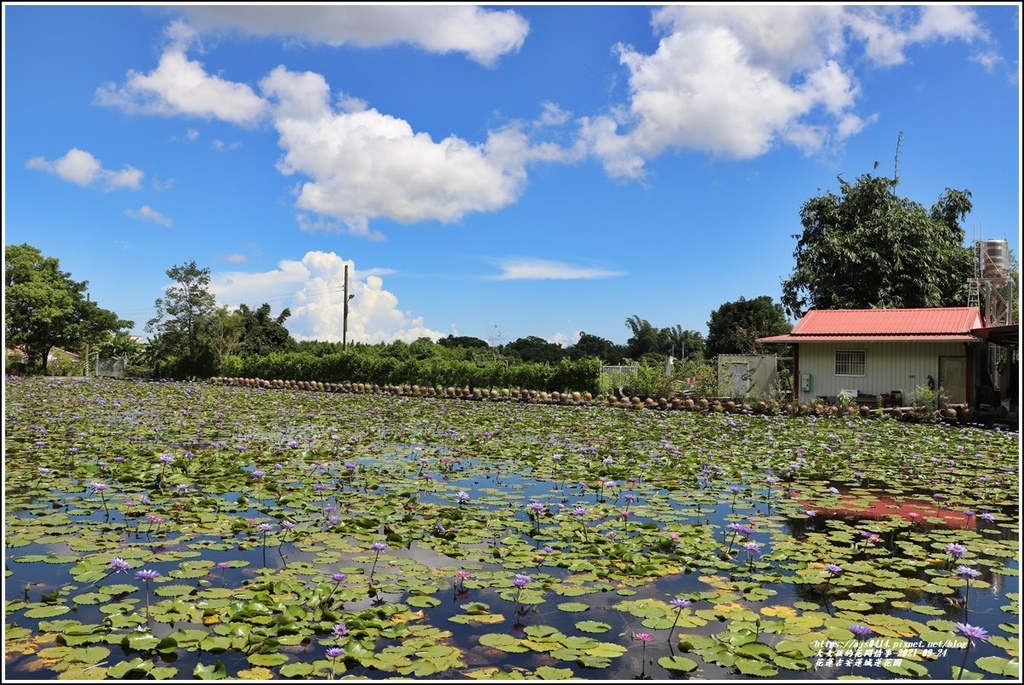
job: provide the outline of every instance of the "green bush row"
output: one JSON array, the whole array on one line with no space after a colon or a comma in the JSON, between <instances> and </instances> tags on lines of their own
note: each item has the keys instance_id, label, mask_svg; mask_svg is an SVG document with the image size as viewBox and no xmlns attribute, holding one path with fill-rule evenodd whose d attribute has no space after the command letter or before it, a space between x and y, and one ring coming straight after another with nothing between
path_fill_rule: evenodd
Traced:
<instances>
[{"instance_id":1,"label":"green bush row","mask_svg":"<svg viewBox=\"0 0 1024 685\"><path fill-rule=\"evenodd\" d=\"M596 357L577 360L563 359L556 364L524 363L510 365L503 361L487 362L440 359L401 359L364 354L352 350L317 356L304 352L277 353L256 357L228 356L221 364L220 375L227 377L278 379L332 383L357 382L384 385L466 386L476 388L528 388L552 392L599 392L601 363Z\"/></svg>"}]
</instances>

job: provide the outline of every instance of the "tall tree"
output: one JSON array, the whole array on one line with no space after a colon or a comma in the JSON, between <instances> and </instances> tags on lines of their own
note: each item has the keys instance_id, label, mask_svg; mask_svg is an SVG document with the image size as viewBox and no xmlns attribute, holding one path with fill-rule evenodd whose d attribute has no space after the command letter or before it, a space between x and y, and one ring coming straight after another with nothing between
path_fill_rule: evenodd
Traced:
<instances>
[{"instance_id":1,"label":"tall tree","mask_svg":"<svg viewBox=\"0 0 1024 685\"><path fill-rule=\"evenodd\" d=\"M587 357L597 357L606 365L621 365L627 352L625 346L616 344L602 337L583 332L577 342L567 350L571 360L577 360Z\"/></svg>"},{"instance_id":2,"label":"tall tree","mask_svg":"<svg viewBox=\"0 0 1024 685\"><path fill-rule=\"evenodd\" d=\"M242 323L242 327L239 354L244 355L264 356L273 352L284 352L296 349L296 343L283 323L291 316L290 309L286 308L276 317L272 316L270 304L264 303L254 311L243 303L236 312Z\"/></svg>"},{"instance_id":3,"label":"tall tree","mask_svg":"<svg viewBox=\"0 0 1024 685\"><path fill-rule=\"evenodd\" d=\"M637 314L626 319L625 326L630 329L632 336L626 341L626 353L629 358L635 361L640 359L645 354L659 352L659 331L646 320L640 318Z\"/></svg>"},{"instance_id":4,"label":"tall tree","mask_svg":"<svg viewBox=\"0 0 1024 685\"><path fill-rule=\"evenodd\" d=\"M98 343L107 338L109 334L132 326L133 322L119 319L115 313L101 308L85 294L89 282L72 280L70 274L60 270L59 259L43 256L40 250L28 244L6 247L5 254L5 332L7 345L24 347L30 368L39 368L45 375L50 351L55 347L77 352L83 345Z\"/></svg>"},{"instance_id":5,"label":"tall tree","mask_svg":"<svg viewBox=\"0 0 1024 685\"><path fill-rule=\"evenodd\" d=\"M768 296L761 296L748 300L741 296L737 301L723 304L716 311L712 312L708 323L707 354L712 357L721 354L764 354L767 349L763 343L757 342L758 338L788 333L791 329L782 306L776 303Z\"/></svg>"},{"instance_id":6,"label":"tall tree","mask_svg":"<svg viewBox=\"0 0 1024 685\"><path fill-rule=\"evenodd\" d=\"M141 346L138 341L134 338L126 331L120 331L111 335L98 345L97 351L101 358L108 359L117 359L122 361L126 364L131 363L142 351Z\"/></svg>"},{"instance_id":7,"label":"tall tree","mask_svg":"<svg viewBox=\"0 0 1024 685\"><path fill-rule=\"evenodd\" d=\"M566 355L562 347L537 336L527 336L506 344L504 350L509 353L513 353L524 362L549 363L555 364Z\"/></svg>"},{"instance_id":8,"label":"tall tree","mask_svg":"<svg viewBox=\"0 0 1024 685\"><path fill-rule=\"evenodd\" d=\"M479 338L467 336L456 336L450 334L446 337L441 337L436 341L438 345L447 348L476 348L485 349L490 347L488 342Z\"/></svg>"},{"instance_id":9,"label":"tall tree","mask_svg":"<svg viewBox=\"0 0 1024 685\"><path fill-rule=\"evenodd\" d=\"M167 287L164 297L157 299L155 303L156 315L147 322L146 330L162 336L165 351L176 357L168 365L167 371L177 377L204 375L211 373L215 363L215 354L203 332L204 320L212 314L216 307L215 296L209 291L210 269L198 267L194 260L184 265L177 265L166 271L167 276L175 283Z\"/></svg>"},{"instance_id":10,"label":"tall tree","mask_svg":"<svg viewBox=\"0 0 1024 685\"><path fill-rule=\"evenodd\" d=\"M841 309L887 307L909 308L966 305L969 281L973 272L973 255L970 248L964 246L965 234L960 224L971 209L970 192L947 189L929 211L917 202L896 195L897 180L864 174L852 185L840 178L840 195L829 193L809 199L801 208L802 235L792 236L798 241L794 252L795 266L789 278L783 281L782 304L791 315L798 318L809 309Z\"/></svg>"},{"instance_id":11,"label":"tall tree","mask_svg":"<svg viewBox=\"0 0 1024 685\"><path fill-rule=\"evenodd\" d=\"M223 363L226 357L239 351L242 345L243 327L243 319L238 311L232 312L226 307L216 307L211 314L201 320L204 333L216 357L218 364Z\"/></svg>"},{"instance_id":12,"label":"tall tree","mask_svg":"<svg viewBox=\"0 0 1024 685\"><path fill-rule=\"evenodd\" d=\"M703 360L706 342L703 335L697 331L683 329L681 325L662 329L660 335L665 341L663 352L672 356L679 355L678 360L691 359L697 361Z\"/></svg>"}]
</instances>

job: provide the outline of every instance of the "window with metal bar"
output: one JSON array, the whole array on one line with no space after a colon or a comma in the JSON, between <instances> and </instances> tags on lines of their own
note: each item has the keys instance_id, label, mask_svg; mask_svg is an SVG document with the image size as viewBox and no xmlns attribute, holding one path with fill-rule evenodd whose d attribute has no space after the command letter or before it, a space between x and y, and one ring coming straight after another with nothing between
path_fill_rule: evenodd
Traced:
<instances>
[{"instance_id":1,"label":"window with metal bar","mask_svg":"<svg viewBox=\"0 0 1024 685\"><path fill-rule=\"evenodd\" d=\"M836 350L835 355L835 376L865 376L866 354L864 350Z\"/></svg>"}]
</instances>

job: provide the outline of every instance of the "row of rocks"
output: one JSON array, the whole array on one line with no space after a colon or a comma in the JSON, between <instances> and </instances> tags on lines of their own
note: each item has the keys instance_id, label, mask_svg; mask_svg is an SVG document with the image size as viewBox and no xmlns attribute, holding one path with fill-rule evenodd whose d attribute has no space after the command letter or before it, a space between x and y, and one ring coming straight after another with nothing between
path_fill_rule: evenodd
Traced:
<instances>
[{"instance_id":1,"label":"row of rocks","mask_svg":"<svg viewBox=\"0 0 1024 685\"><path fill-rule=\"evenodd\" d=\"M626 396L614 394L594 396L591 392L555 392L503 388L499 389L450 386L372 384L359 382L327 383L317 381L273 380L233 377L213 377L210 382L220 385L269 389L300 390L357 394L384 394L459 399L621 407L624 408L774 414L853 416L859 414L863 416L878 415L877 411L864 407L849 406L845 407L758 401L750 403L721 398L659 397Z\"/></svg>"}]
</instances>

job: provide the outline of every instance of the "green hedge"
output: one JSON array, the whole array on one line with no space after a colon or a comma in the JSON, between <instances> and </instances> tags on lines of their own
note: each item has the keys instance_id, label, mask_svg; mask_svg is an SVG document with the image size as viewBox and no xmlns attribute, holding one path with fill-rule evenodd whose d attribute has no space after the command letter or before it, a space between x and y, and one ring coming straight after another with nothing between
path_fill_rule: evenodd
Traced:
<instances>
[{"instance_id":1,"label":"green hedge","mask_svg":"<svg viewBox=\"0 0 1024 685\"><path fill-rule=\"evenodd\" d=\"M236 356L227 357L221 364L220 375L231 377L330 382L360 382L381 385L414 385L483 388L524 388L534 390L566 392L598 392L602 362L596 358L586 358L576 361L564 359L555 365L532 363L483 362L434 358L417 360L371 355L349 350L319 357L307 352L273 353L265 356L240 358Z\"/></svg>"}]
</instances>

